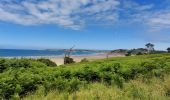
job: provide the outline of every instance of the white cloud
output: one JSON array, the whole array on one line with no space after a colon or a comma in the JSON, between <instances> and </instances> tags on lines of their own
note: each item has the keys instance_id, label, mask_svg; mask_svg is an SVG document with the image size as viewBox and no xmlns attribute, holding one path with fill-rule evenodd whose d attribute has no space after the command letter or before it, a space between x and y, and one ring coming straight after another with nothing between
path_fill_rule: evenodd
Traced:
<instances>
[{"instance_id":1,"label":"white cloud","mask_svg":"<svg viewBox=\"0 0 170 100\"><path fill-rule=\"evenodd\" d=\"M153 13L155 14L151 15L151 18L146 19L147 23L148 24L152 26L154 29L154 27L159 29L170 28L170 10L166 12L162 11L164 12Z\"/></svg>"},{"instance_id":2,"label":"white cloud","mask_svg":"<svg viewBox=\"0 0 170 100\"><path fill-rule=\"evenodd\" d=\"M146 11L135 14L134 14L132 18L133 18L132 20L133 22L137 22L142 24L149 28L149 31L159 31L163 29L167 29L170 28L170 9L165 9L167 10L153 11Z\"/></svg>"},{"instance_id":3,"label":"white cloud","mask_svg":"<svg viewBox=\"0 0 170 100\"><path fill-rule=\"evenodd\" d=\"M87 25L112 25L116 22L121 22L125 23L126 22L130 22L131 24L140 23L149 28L155 30L159 29L158 30L166 28L170 28L170 9L167 4L164 8L157 9L155 10L153 9L157 6L154 4L142 4L138 3L133 0L22 0L18 1L14 0L1 0L0 3L0 21L5 21L19 24L24 25L30 25L51 24L55 24L61 27L74 29L77 30L82 28Z\"/></svg>"},{"instance_id":4,"label":"white cloud","mask_svg":"<svg viewBox=\"0 0 170 100\"><path fill-rule=\"evenodd\" d=\"M125 1L121 4L123 5L121 9L123 13L123 16L126 16L125 21L132 24L139 23L144 26L148 28L150 32L151 31L158 31L164 29L170 28L170 7L168 3L166 2L168 4L165 4L165 2L162 2L162 4L157 4L157 5L153 4L140 4L131 0L126 0L128 1ZM161 6L159 9L158 5L160 6Z\"/></svg>"},{"instance_id":5,"label":"white cloud","mask_svg":"<svg viewBox=\"0 0 170 100\"><path fill-rule=\"evenodd\" d=\"M23 25L30 25L49 24L54 24L65 27L66 28L79 29L83 27L86 22L87 24L89 19L97 18L98 20L96 21L100 21L102 19L112 20L116 18L113 17L117 17L113 11L114 10L116 9L119 4L118 0L41 0L43 1L36 0L38 1L32 0L23 0L19 2L15 2L14 0L4 0L0 1L0 20L2 21L6 21L15 23ZM110 11L111 12L112 10L112 13L106 13ZM101 12L102 16L99 16ZM107 15L102 15L105 14Z\"/></svg>"},{"instance_id":6,"label":"white cloud","mask_svg":"<svg viewBox=\"0 0 170 100\"><path fill-rule=\"evenodd\" d=\"M140 4L134 1L130 0L126 0L122 2L122 5L124 10L136 11L140 12L138 11L143 11L152 9L154 6L154 4Z\"/></svg>"}]
</instances>

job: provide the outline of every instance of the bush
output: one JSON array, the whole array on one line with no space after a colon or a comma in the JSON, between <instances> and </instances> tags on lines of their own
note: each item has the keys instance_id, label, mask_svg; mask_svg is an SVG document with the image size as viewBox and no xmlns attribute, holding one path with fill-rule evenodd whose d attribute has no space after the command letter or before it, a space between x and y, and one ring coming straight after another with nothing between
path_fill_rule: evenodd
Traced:
<instances>
[{"instance_id":1,"label":"bush","mask_svg":"<svg viewBox=\"0 0 170 100\"><path fill-rule=\"evenodd\" d=\"M123 88L124 78L118 75L114 75L113 78L114 84L116 84L118 88Z\"/></svg>"},{"instance_id":2,"label":"bush","mask_svg":"<svg viewBox=\"0 0 170 100\"><path fill-rule=\"evenodd\" d=\"M74 78L70 80L69 85L68 91L70 92L74 92L78 90L81 83L80 80L76 79L78 78Z\"/></svg>"},{"instance_id":3,"label":"bush","mask_svg":"<svg viewBox=\"0 0 170 100\"><path fill-rule=\"evenodd\" d=\"M49 91L53 90L56 90L60 92L65 91L68 87L68 80L63 79L59 78L55 79L57 80L52 81L48 82L50 81L46 81L44 84L45 89L45 93L46 95Z\"/></svg>"},{"instance_id":4,"label":"bush","mask_svg":"<svg viewBox=\"0 0 170 100\"><path fill-rule=\"evenodd\" d=\"M72 59L74 58L66 57L64 59L64 64L69 64L74 63L76 62Z\"/></svg>"},{"instance_id":5,"label":"bush","mask_svg":"<svg viewBox=\"0 0 170 100\"><path fill-rule=\"evenodd\" d=\"M40 58L42 59L37 59L37 61L38 61L45 64L45 65L53 67L57 66L56 63L55 63L52 61L48 59Z\"/></svg>"},{"instance_id":6,"label":"bush","mask_svg":"<svg viewBox=\"0 0 170 100\"><path fill-rule=\"evenodd\" d=\"M25 59L21 58L23 59L0 59L0 70L1 74L5 69L12 67L13 68L22 68L20 67L24 68L28 68L33 67L32 63L33 61L29 59Z\"/></svg>"},{"instance_id":7,"label":"bush","mask_svg":"<svg viewBox=\"0 0 170 100\"><path fill-rule=\"evenodd\" d=\"M84 80L88 82L93 82L101 80L100 79L99 72L88 67L84 67L86 68L83 68L83 74Z\"/></svg>"},{"instance_id":8,"label":"bush","mask_svg":"<svg viewBox=\"0 0 170 100\"><path fill-rule=\"evenodd\" d=\"M132 55L132 51L128 51L125 55L126 56L131 56Z\"/></svg>"},{"instance_id":9,"label":"bush","mask_svg":"<svg viewBox=\"0 0 170 100\"><path fill-rule=\"evenodd\" d=\"M0 59L0 73L2 73L7 67L5 64L6 60L5 62L5 59Z\"/></svg>"},{"instance_id":10,"label":"bush","mask_svg":"<svg viewBox=\"0 0 170 100\"><path fill-rule=\"evenodd\" d=\"M143 68L143 72L146 73L153 71L152 70L157 68L157 66L155 62L154 64L151 60L150 62L145 62L141 63L141 67Z\"/></svg>"},{"instance_id":11,"label":"bush","mask_svg":"<svg viewBox=\"0 0 170 100\"><path fill-rule=\"evenodd\" d=\"M135 55L143 55L143 53L141 52L139 52Z\"/></svg>"},{"instance_id":12,"label":"bush","mask_svg":"<svg viewBox=\"0 0 170 100\"><path fill-rule=\"evenodd\" d=\"M103 82L107 84L107 85L111 85L112 84L113 74L109 72L104 72L101 74L102 82Z\"/></svg>"},{"instance_id":13,"label":"bush","mask_svg":"<svg viewBox=\"0 0 170 100\"><path fill-rule=\"evenodd\" d=\"M8 62L10 63L10 67L17 68L21 67L26 68L33 67L32 62L33 61L29 59L25 59L23 58L21 59L12 59Z\"/></svg>"},{"instance_id":14,"label":"bush","mask_svg":"<svg viewBox=\"0 0 170 100\"><path fill-rule=\"evenodd\" d=\"M80 61L82 62L89 62L88 59L85 58Z\"/></svg>"},{"instance_id":15,"label":"bush","mask_svg":"<svg viewBox=\"0 0 170 100\"><path fill-rule=\"evenodd\" d=\"M68 79L70 79L72 76L72 72L71 74L70 70L61 70L60 76L63 78Z\"/></svg>"}]
</instances>

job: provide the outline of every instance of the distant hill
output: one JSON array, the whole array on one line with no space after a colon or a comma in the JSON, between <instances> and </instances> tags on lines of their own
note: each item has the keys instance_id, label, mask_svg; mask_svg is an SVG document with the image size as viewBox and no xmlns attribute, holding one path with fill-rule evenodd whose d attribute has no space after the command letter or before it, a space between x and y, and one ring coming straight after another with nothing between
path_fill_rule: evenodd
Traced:
<instances>
[{"instance_id":1,"label":"distant hill","mask_svg":"<svg viewBox=\"0 0 170 100\"><path fill-rule=\"evenodd\" d=\"M126 49L122 49L112 50L111 53L118 53L125 54L129 52L133 55L140 54L147 54L148 50L144 48L138 48L136 49L132 49L130 50ZM151 52L154 54L166 53L166 51L154 50L156 51Z\"/></svg>"},{"instance_id":2,"label":"distant hill","mask_svg":"<svg viewBox=\"0 0 170 100\"><path fill-rule=\"evenodd\" d=\"M126 49L118 49L111 51L111 53L127 53L129 51Z\"/></svg>"},{"instance_id":3,"label":"distant hill","mask_svg":"<svg viewBox=\"0 0 170 100\"><path fill-rule=\"evenodd\" d=\"M144 54L145 54L149 51L147 49L143 48L136 48L138 49L134 49L130 50L133 55L134 53L134 55L139 53Z\"/></svg>"},{"instance_id":4,"label":"distant hill","mask_svg":"<svg viewBox=\"0 0 170 100\"><path fill-rule=\"evenodd\" d=\"M97 50L83 49L73 49L73 52L100 52L98 53L103 52L110 52L112 50ZM57 51L61 50L62 51L66 51L70 49L45 49L48 51Z\"/></svg>"}]
</instances>

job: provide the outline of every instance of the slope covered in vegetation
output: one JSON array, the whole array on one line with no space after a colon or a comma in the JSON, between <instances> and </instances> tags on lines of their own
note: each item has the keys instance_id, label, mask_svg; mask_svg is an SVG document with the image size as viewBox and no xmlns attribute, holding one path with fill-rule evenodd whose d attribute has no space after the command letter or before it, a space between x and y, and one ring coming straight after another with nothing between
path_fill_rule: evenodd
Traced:
<instances>
[{"instance_id":1,"label":"slope covered in vegetation","mask_svg":"<svg viewBox=\"0 0 170 100\"><path fill-rule=\"evenodd\" d=\"M84 100L105 99L150 99L170 99L170 54L155 54L153 55L146 55L129 57L115 58L106 59L89 62L76 63L74 64L58 66L55 67L48 64L41 61L28 59L0 59L0 99L4 98L7 99L17 99L22 98L28 100L38 99L41 100L42 98L47 100L56 99L61 99L65 100L70 99Z\"/></svg>"}]
</instances>

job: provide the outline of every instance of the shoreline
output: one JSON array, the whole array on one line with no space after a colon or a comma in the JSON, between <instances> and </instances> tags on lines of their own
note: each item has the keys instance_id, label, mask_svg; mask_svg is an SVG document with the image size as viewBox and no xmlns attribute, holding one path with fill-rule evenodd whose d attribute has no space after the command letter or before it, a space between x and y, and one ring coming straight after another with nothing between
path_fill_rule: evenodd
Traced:
<instances>
[{"instance_id":1,"label":"shoreline","mask_svg":"<svg viewBox=\"0 0 170 100\"><path fill-rule=\"evenodd\" d=\"M64 63L64 55L61 55L57 56L24 56L10 57L0 57L1 58L5 58L10 59L14 58L19 59L24 58L37 59L42 58L49 59L54 62L58 65L63 65ZM93 60L103 59L107 58L107 53L94 53L96 54L84 55L72 55L71 58L73 58L75 62L79 62L83 59L85 58L89 61L95 61ZM124 57L124 54L116 53L112 53L114 54L109 54L108 58L115 57Z\"/></svg>"},{"instance_id":2,"label":"shoreline","mask_svg":"<svg viewBox=\"0 0 170 100\"><path fill-rule=\"evenodd\" d=\"M104 53L102 54L94 55L90 55L78 56L74 56L74 55L70 57L73 58L75 62L79 62L83 59L85 58L90 61L98 60L99 59L103 59L107 58L107 54L108 53ZM64 57L59 57L55 58L51 58L50 60L54 62L58 65L63 65L64 63ZM113 54L110 54L108 57L108 58L115 57L124 57L124 55L122 54L117 53Z\"/></svg>"},{"instance_id":3,"label":"shoreline","mask_svg":"<svg viewBox=\"0 0 170 100\"><path fill-rule=\"evenodd\" d=\"M47 59L54 58L59 58L64 57L64 54L60 54L62 55L52 55L38 56L0 56L0 58L34 58L32 59L41 58L49 58ZM83 54L77 55L79 54L75 55L71 55L76 57L83 56L94 56L102 54L106 54L104 53L94 53L92 54Z\"/></svg>"}]
</instances>

